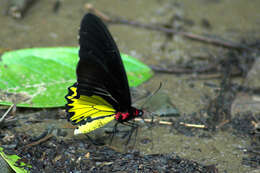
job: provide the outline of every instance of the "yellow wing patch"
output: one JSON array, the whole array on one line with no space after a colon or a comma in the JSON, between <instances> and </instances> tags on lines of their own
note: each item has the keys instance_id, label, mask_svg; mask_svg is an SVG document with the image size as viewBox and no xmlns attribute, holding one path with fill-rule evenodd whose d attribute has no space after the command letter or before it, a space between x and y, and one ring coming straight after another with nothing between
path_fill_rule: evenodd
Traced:
<instances>
[{"instance_id":1,"label":"yellow wing patch","mask_svg":"<svg viewBox=\"0 0 260 173\"><path fill-rule=\"evenodd\" d=\"M103 126L114 119L114 115L116 114L116 110L105 100L101 97L96 95L89 96L83 95L79 95L78 97L77 91L77 87L75 83L74 85L68 88L69 92L67 96L64 98L66 98L68 102L66 105L66 111L68 115L68 120L72 122L74 124L79 126L74 132L74 134L87 133L88 133L94 130Z\"/></svg>"},{"instance_id":2,"label":"yellow wing patch","mask_svg":"<svg viewBox=\"0 0 260 173\"><path fill-rule=\"evenodd\" d=\"M88 122L84 125L79 126L77 129L75 129L74 133L75 135L83 133L88 133L94 130L103 126L114 119L114 116L109 116L111 117L105 117L102 119L98 119L91 122Z\"/></svg>"}]
</instances>

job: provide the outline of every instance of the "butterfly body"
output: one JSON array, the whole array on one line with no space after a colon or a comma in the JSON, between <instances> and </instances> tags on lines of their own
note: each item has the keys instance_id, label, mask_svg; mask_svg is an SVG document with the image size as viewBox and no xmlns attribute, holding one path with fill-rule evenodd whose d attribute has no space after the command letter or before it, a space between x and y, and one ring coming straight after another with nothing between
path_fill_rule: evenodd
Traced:
<instances>
[{"instance_id":1,"label":"butterfly body","mask_svg":"<svg viewBox=\"0 0 260 173\"><path fill-rule=\"evenodd\" d=\"M79 42L80 47L79 54L80 59L79 60L76 71L77 77L77 81L75 84L68 88L69 92L65 97L67 101L66 107L67 117L70 122L78 127L73 134L88 133L103 126L112 120L116 120L121 123L123 123L143 115L143 111L135 108L131 106L131 99L127 77L119 51L110 33L103 22L96 16L88 12L82 19L79 34L80 37Z\"/></svg>"},{"instance_id":2,"label":"butterfly body","mask_svg":"<svg viewBox=\"0 0 260 173\"><path fill-rule=\"evenodd\" d=\"M130 107L132 108L127 112L117 112L115 115L115 119L119 122L121 123L126 122L137 117L141 117L143 115L143 111L135 108L134 107Z\"/></svg>"}]
</instances>

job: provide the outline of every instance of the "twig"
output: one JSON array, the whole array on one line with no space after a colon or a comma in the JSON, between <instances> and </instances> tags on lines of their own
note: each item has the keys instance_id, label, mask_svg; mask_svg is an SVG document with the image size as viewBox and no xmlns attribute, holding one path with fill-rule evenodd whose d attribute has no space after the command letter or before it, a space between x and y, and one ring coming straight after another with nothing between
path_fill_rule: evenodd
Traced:
<instances>
[{"instance_id":1,"label":"twig","mask_svg":"<svg viewBox=\"0 0 260 173\"><path fill-rule=\"evenodd\" d=\"M25 13L35 4L38 0L9 0L8 3L9 3L8 6L7 13L11 16L16 19L20 19L24 17Z\"/></svg>"},{"instance_id":2,"label":"twig","mask_svg":"<svg viewBox=\"0 0 260 173\"><path fill-rule=\"evenodd\" d=\"M150 65L150 68L156 72L164 73L177 74L182 74L186 73L184 74L197 73L204 73L214 71L217 69L216 64L212 64L208 65L209 66L203 68L203 67L199 69L191 69L176 67L170 69L157 66Z\"/></svg>"},{"instance_id":3,"label":"twig","mask_svg":"<svg viewBox=\"0 0 260 173\"><path fill-rule=\"evenodd\" d=\"M254 129L259 129L260 125L260 123L258 122L256 122L252 120L251 123L254 127Z\"/></svg>"},{"instance_id":4,"label":"twig","mask_svg":"<svg viewBox=\"0 0 260 173\"><path fill-rule=\"evenodd\" d=\"M86 3L85 6L85 8L95 14L101 18L103 18L101 19L107 22L111 22L111 18L107 16L107 15L93 7L93 5L89 3Z\"/></svg>"},{"instance_id":5,"label":"twig","mask_svg":"<svg viewBox=\"0 0 260 173\"><path fill-rule=\"evenodd\" d=\"M204 125L192 124L190 124L182 122L180 122L180 125L182 125L186 127L199 128L204 128L202 129L208 128Z\"/></svg>"},{"instance_id":6,"label":"twig","mask_svg":"<svg viewBox=\"0 0 260 173\"><path fill-rule=\"evenodd\" d=\"M3 122L5 118L11 110L15 105L16 104L12 104L1 118L0 121L1 124Z\"/></svg>"},{"instance_id":7,"label":"twig","mask_svg":"<svg viewBox=\"0 0 260 173\"><path fill-rule=\"evenodd\" d=\"M143 24L136 21L131 21L123 19L114 19L110 21L112 22L110 23L121 24L129 25L133 26L147 29L152 30L159 31L167 33L171 33L176 35L180 35L186 38L193 40L211 44L217 46L234 49L249 49L247 46L239 44L232 43L231 41L226 41L218 39L208 37L187 32L177 31L172 28L168 28L160 26L157 25L159 24Z\"/></svg>"},{"instance_id":8,"label":"twig","mask_svg":"<svg viewBox=\"0 0 260 173\"><path fill-rule=\"evenodd\" d=\"M226 124L230 122L230 120L228 119L223 121L215 127L217 128L215 129L218 129L225 125Z\"/></svg>"},{"instance_id":9,"label":"twig","mask_svg":"<svg viewBox=\"0 0 260 173\"><path fill-rule=\"evenodd\" d=\"M108 22L116 24L121 24L128 25L151 30L159 31L170 34L180 35L186 38L193 40L211 44L217 46L234 49L245 49L249 50L250 49L248 46L230 42L232 41L226 41L214 38L212 38L187 32L178 31L172 28L168 28L166 27L160 26L157 24L144 24L137 21L131 21L126 19L118 18L113 18L113 19L102 12L93 7L94 6L90 4L86 4L85 6L87 10L94 13L105 21Z\"/></svg>"},{"instance_id":10,"label":"twig","mask_svg":"<svg viewBox=\"0 0 260 173\"><path fill-rule=\"evenodd\" d=\"M247 153L248 152L256 154L259 154L260 156L260 151L255 150L253 147L251 147L247 149Z\"/></svg>"},{"instance_id":11,"label":"twig","mask_svg":"<svg viewBox=\"0 0 260 173\"><path fill-rule=\"evenodd\" d=\"M31 147L39 144L46 141L52 137L53 137L53 134L49 134L44 137L40 139L39 140L26 145L25 148L30 148Z\"/></svg>"},{"instance_id":12,"label":"twig","mask_svg":"<svg viewBox=\"0 0 260 173\"><path fill-rule=\"evenodd\" d=\"M192 77L189 79L198 80L202 80L217 79L221 79L223 75L218 73L216 74L200 74L200 76ZM230 76L230 77L234 78L239 77L241 77L241 73L235 73Z\"/></svg>"},{"instance_id":13,"label":"twig","mask_svg":"<svg viewBox=\"0 0 260 173\"><path fill-rule=\"evenodd\" d=\"M154 122L156 122L162 125L173 125L173 123L168 121L164 121L156 119L146 119L136 118L133 120L138 121L144 121L149 123Z\"/></svg>"}]
</instances>

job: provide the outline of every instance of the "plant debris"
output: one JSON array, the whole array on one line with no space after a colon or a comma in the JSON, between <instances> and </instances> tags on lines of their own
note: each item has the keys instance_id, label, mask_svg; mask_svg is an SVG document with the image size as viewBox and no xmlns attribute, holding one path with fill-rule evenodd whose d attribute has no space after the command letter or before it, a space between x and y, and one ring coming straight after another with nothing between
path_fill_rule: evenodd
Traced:
<instances>
[{"instance_id":1,"label":"plant debris","mask_svg":"<svg viewBox=\"0 0 260 173\"><path fill-rule=\"evenodd\" d=\"M5 148L5 153L17 153L21 157L23 161L32 165L32 168L28 169L32 172L81 172L85 170L89 170L89 172L114 172L118 171L129 172L134 172L138 171L143 172L176 172L189 173L193 172L202 173L218 172L214 165L206 166L200 164L196 162L181 158L174 153L166 154L141 155L138 151L134 151L125 153L119 153L107 146L98 146L92 145L89 141L77 140L59 140L53 136L43 142L32 145L29 147L22 147L27 146L32 137L26 134L16 133L13 141L4 142L3 140L0 140L1 146L9 146L15 143L16 147L11 149L9 148Z\"/></svg>"}]
</instances>

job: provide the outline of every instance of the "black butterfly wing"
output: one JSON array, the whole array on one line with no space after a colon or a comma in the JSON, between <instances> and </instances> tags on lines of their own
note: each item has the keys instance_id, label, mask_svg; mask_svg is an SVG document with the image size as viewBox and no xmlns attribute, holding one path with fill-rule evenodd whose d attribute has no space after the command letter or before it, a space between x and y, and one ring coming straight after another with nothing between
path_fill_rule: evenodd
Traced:
<instances>
[{"instance_id":1,"label":"black butterfly wing","mask_svg":"<svg viewBox=\"0 0 260 173\"><path fill-rule=\"evenodd\" d=\"M79 34L80 37L79 42L80 46L79 55L80 59L77 68L77 72L78 90L79 94L88 95L96 95L100 96L106 100L118 111L126 111L130 108L131 104L131 99L130 95L128 82L126 74L121 58L120 54L115 42L112 37L105 25L99 18L92 14L88 12L84 17L81 23Z\"/></svg>"}]
</instances>

